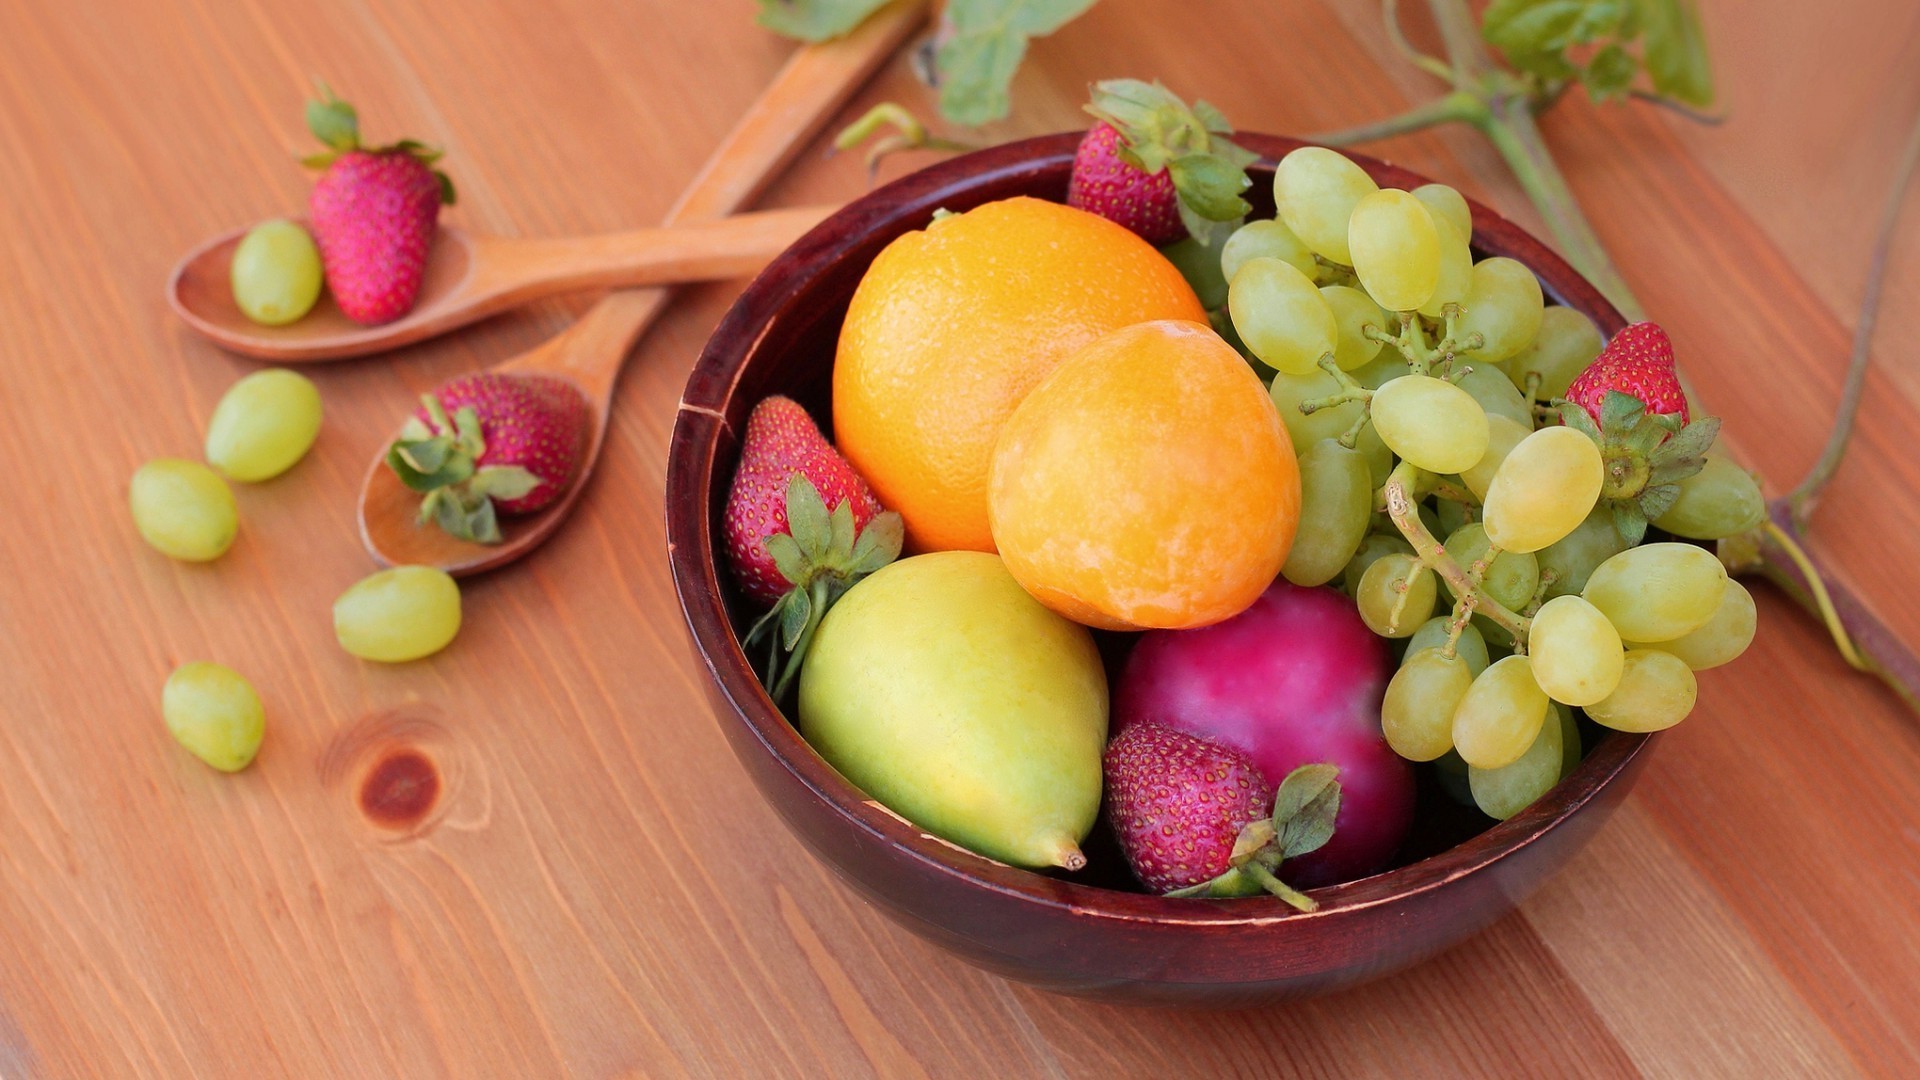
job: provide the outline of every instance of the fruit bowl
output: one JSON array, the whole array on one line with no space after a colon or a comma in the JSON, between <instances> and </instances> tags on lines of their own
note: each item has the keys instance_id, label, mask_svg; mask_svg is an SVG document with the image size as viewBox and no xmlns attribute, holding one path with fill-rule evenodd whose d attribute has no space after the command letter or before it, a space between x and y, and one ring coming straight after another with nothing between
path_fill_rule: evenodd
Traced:
<instances>
[{"instance_id":1,"label":"fruit bowl","mask_svg":"<svg viewBox=\"0 0 1920 1080\"><path fill-rule=\"evenodd\" d=\"M738 641L752 615L737 593L716 542L740 433L754 404L771 393L791 395L826 422L835 340L850 297L872 259L896 236L925 225L936 208L959 210L1019 194L1064 201L1077 132L1025 140L954 158L880 188L832 215L771 263L740 297L712 336L689 377L672 437L665 499L671 570L693 642L711 677L709 688L720 724L750 777L792 830L851 886L904 927L986 969L1054 991L1139 1003L1242 1004L1329 991L1408 966L1466 938L1504 915L1586 842L1630 788L1650 736L1608 732L1592 742L1579 768L1529 808L1500 824L1455 806L1423 780L1418 823L1394 869L1313 892L1320 909L1301 914L1272 896L1230 900L1169 899L1138 891L1102 822L1088 842L1089 867L1076 874L1030 872L984 858L930 835L863 795L814 752L764 691ZM1550 301L1578 308L1610 335L1625 325L1618 312L1556 255L1517 226L1473 204L1475 253L1515 257L1535 270ZM1270 215L1273 162L1301 144L1289 138L1246 133L1235 138L1263 159L1251 168L1256 215ZM1413 188L1428 180L1386 163L1352 155L1382 186Z\"/></svg>"}]
</instances>

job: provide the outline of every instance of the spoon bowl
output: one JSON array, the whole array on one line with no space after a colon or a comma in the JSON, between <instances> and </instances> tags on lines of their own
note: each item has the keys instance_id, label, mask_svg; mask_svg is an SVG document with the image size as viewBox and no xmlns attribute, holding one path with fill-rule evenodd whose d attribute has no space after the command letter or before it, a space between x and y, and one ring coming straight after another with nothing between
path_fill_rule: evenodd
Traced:
<instances>
[{"instance_id":1,"label":"spoon bowl","mask_svg":"<svg viewBox=\"0 0 1920 1080\"><path fill-rule=\"evenodd\" d=\"M418 342L538 298L587 288L656 285L723 279L750 274L828 214L829 207L806 207L758 212L702 222L567 239L527 240L489 236L442 224L435 232L415 306L400 319L371 327L350 320L325 291L308 315L283 326L269 326L249 320L234 300L229 276L233 251L248 231L246 227L218 236L186 255L171 273L167 293L170 307L192 328L231 351L278 362L313 362L362 356Z\"/></svg>"}]
</instances>

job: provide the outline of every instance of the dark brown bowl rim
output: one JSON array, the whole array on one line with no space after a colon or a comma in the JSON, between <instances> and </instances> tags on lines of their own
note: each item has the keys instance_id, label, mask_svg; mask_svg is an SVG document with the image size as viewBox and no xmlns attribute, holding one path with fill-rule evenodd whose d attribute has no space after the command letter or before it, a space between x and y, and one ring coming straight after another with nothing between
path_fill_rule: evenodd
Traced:
<instances>
[{"instance_id":1,"label":"dark brown bowl rim","mask_svg":"<svg viewBox=\"0 0 1920 1080\"><path fill-rule=\"evenodd\" d=\"M1212 925L1258 924L1339 918L1343 913L1400 902L1512 858L1571 817L1618 776L1653 739L1647 735L1610 732L1589 753L1573 774L1523 812L1441 853L1366 878L1313 890L1319 910L1303 913L1272 897L1219 900L1173 899L1076 883L995 861L932 836L864 795L814 752L766 694L735 637L722 597L722 573L710 533L715 509L709 499L727 404L773 310L785 296L856 246L874 225L909 210L924 215L940 204L941 192L990 177L1058 169L1070 161L1082 133L1066 132L1013 142L945 160L874 190L833 214L775 259L751 282L715 330L690 374L672 434L665 499L669 562L682 610L696 648L720 692L761 748L852 827L904 850L929 867L980 888L1081 916L1127 922ZM1489 246L1532 267L1552 298L1589 314L1609 336L1626 324L1618 310L1559 256L1515 224L1470 199L1476 239L1497 238ZM1432 181L1384 161L1342 150L1384 186L1409 189ZM1260 155L1263 170L1305 141L1244 131L1234 138Z\"/></svg>"}]
</instances>

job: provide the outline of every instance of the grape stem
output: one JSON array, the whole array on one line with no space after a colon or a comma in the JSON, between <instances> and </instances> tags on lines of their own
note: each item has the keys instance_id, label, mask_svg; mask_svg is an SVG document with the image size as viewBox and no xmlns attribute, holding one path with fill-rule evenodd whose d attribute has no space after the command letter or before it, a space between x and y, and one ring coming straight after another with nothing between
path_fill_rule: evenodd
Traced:
<instances>
[{"instance_id":1,"label":"grape stem","mask_svg":"<svg viewBox=\"0 0 1920 1080\"><path fill-rule=\"evenodd\" d=\"M1646 315L1582 211L1535 121L1537 115L1553 105L1565 88L1526 79L1496 66L1482 42L1474 12L1465 0L1427 0L1448 57L1444 64L1415 63L1451 85L1447 93L1396 117L1318 136L1316 141L1335 147L1400 135L1451 122L1467 123L1492 143L1546 223L1564 255L1631 323L1644 320ZM1761 573L1826 624L1842 654L1865 665L1915 711L1920 713L1920 657L1844 587L1824 582L1819 562L1803 550L1798 534L1844 454L1862 395L1871 333L1901 197L1920 158L1920 129L1918 125L1900 164L1876 242L1839 415L1824 452L1808 477L1789 495L1769 502L1774 528L1744 541L1751 558L1729 560L1736 573ZM1385 0L1384 13L1397 21L1397 3ZM1397 515L1395 521L1407 534L1407 522ZM1419 528L1409 500L1405 508Z\"/></svg>"},{"instance_id":2,"label":"grape stem","mask_svg":"<svg viewBox=\"0 0 1920 1080\"><path fill-rule=\"evenodd\" d=\"M1414 549L1415 557L1445 580L1469 616L1477 611L1511 634L1517 645L1523 647L1531 620L1506 607L1486 594L1476 579L1458 564L1421 521L1410 493L1413 478L1412 467L1403 462L1396 466L1383 488L1386 512L1404 537Z\"/></svg>"},{"instance_id":3,"label":"grape stem","mask_svg":"<svg viewBox=\"0 0 1920 1080\"><path fill-rule=\"evenodd\" d=\"M1362 422L1367 418L1364 403L1370 403L1373 392L1339 368L1332 353L1321 356L1316 365L1334 378L1340 388L1334 394L1304 400L1297 405L1301 414L1310 415L1317 411L1356 401L1363 403ZM1360 425L1358 421L1350 432L1356 439Z\"/></svg>"}]
</instances>

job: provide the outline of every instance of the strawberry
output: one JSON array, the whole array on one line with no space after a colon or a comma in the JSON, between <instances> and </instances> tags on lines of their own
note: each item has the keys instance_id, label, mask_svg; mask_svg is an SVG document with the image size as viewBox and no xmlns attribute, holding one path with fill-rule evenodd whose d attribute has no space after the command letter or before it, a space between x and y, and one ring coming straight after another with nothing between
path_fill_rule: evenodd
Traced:
<instances>
[{"instance_id":1,"label":"strawberry","mask_svg":"<svg viewBox=\"0 0 1920 1080\"><path fill-rule=\"evenodd\" d=\"M1122 79L1096 83L1087 111L1098 120L1078 146L1069 182L1068 203L1117 222L1156 246L1172 243L1190 234L1207 243L1222 223L1236 222L1250 210L1240 193L1251 184L1244 170L1256 157L1226 138L1233 130L1221 113L1203 101L1190 106L1160 84Z\"/></svg>"},{"instance_id":2,"label":"strawberry","mask_svg":"<svg viewBox=\"0 0 1920 1080\"><path fill-rule=\"evenodd\" d=\"M321 99L307 104L308 127L330 150L302 160L306 166L325 169L309 196L309 224L321 255L327 285L342 312L358 323L374 325L398 319L412 309L420 288L441 205L452 205L456 195L449 177L431 167L441 153L412 140L372 149L361 148L356 111L320 84Z\"/></svg>"},{"instance_id":3,"label":"strawberry","mask_svg":"<svg viewBox=\"0 0 1920 1080\"><path fill-rule=\"evenodd\" d=\"M387 463L408 487L424 494L419 520L433 520L455 537L479 543L499 543L498 514L527 514L548 506L564 491L577 466L586 441L589 415L585 399L575 387L558 379L484 372L455 378L422 398L422 406L388 450Z\"/></svg>"},{"instance_id":4,"label":"strawberry","mask_svg":"<svg viewBox=\"0 0 1920 1080\"><path fill-rule=\"evenodd\" d=\"M1584 407L1596 423L1601 423L1603 399L1608 391L1625 393L1641 401L1649 413L1677 415L1683 426L1688 420L1686 400L1676 374L1674 351L1667 333L1654 322L1633 323L1615 335L1598 356L1571 382L1565 398Z\"/></svg>"},{"instance_id":5,"label":"strawberry","mask_svg":"<svg viewBox=\"0 0 1920 1080\"><path fill-rule=\"evenodd\" d=\"M1316 902L1279 880L1275 873L1285 860L1319 849L1331 837L1341 798L1336 767L1326 764L1304 765L1288 775L1277 791L1268 785L1256 765L1240 750L1150 721L1129 725L1108 746L1102 759L1108 814L1133 873L1150 889L1171 896L1241 896L1264 889L1303 910L1314 910Z\"/></svg>"},{"instance_id":6,"label":"strawberry","mask_svg":"<svg viewBox=\"0 0 1920 1080\"><path fill-rule=\"evenodd\" d=\"M826 439L805 409L790 398L775 395L759 402L749 417L724 516L725 547L736 579L751 601L771 608L748 630L746 646L770 640L767 687L777 698L797 672L813 630L832 603L859 579L898 557L904 533L900 515L883 510L865 481ZM783 663L782 651L793 655Z\"/></svg>"},{"instance_id":7,"label":"strawberry","mask_svg":"<svg viewBox=\"0 0 1920 1080\"><path fill-rule=\"evenodd\" d=\"M1678 482L1699 472L1721 424L1711 416L1691 423L1684 392L1679 382L1672 343L1662 328L1651 322L1640 322L1622 329L1573 381L1556 408L1563 422L1584 432L1599 445L1605 470L1601 502L1610 508L1616 529L1629 546L1642 541L1649 522L1669 510L1679 495Z\"/></svg>"}]
</instances>

